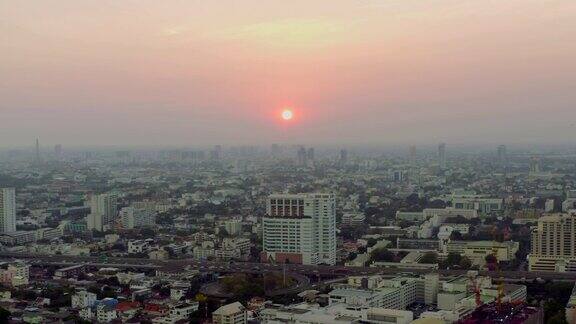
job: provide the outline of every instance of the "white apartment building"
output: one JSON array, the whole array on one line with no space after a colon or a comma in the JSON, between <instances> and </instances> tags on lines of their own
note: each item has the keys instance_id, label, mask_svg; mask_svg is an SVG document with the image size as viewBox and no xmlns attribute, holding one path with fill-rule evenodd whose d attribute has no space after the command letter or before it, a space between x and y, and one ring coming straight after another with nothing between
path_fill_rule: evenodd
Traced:
<instances>
[{"instance_id":1,"label":"white apartment building","mask_svg":"<svg viewBox=\"0 0 576 324\"><path fill-rule=\"evenodd\" d=\"M242 232L242 222L239 220L233 219L235 220L230 220L226 221L223 223L223 227L229 235L233 236L237 236L241 234Z\"/></svg>"},{"instance_id":2,"label":"white apartment building","mask_svg":"<svg viewBox=\"0 0 576 324\"><path fill-rule=\"evenodd\" d=\"M499 198L491 198L480 195L466 193L460 194L456 193L452 195L451 200L453 208L459 210L476 210L479 214L486 215L495 212L499 212L503 210L504 204L503 199Z\"/></svg>"},{"instance_id":3,"label":"white apartment building","mask_svg":"<svg viewBox=\"0 0 576 324\"><path fill-rule=\"evenodd\" d=\"M269 197L267 203L267 213L262 222L263 232L263 246L262 261L282 263L287 262L305 264L325 264L334 265L336 261L336 204L334 194L329 194L313 193L309 194L276 194Z\"/></svg>"},{"instance_id":4,"label":"white apartment building","mask_svg":"<svg viewBox=\"0 0 576 324\"><path fill-rule=\"evenodd\" d=\"M86 217L87 222L87 226L89 230L95 230L102 231L104 226L109 224L113 222L117 215L117 196L114 194L99 194L91 196L90 203L91 213Z\"/></svg>"},{"instance_id":5,"label":"white apartment building","mask_svg":"<svg viewBox=\"0 0 576 324\"><path fill-rule=\"evenodd\" d=\"M390 309L404 309L409 305L417 301L423 302L426 294L425 289L432 289L435 287L429 287L422 278L412 278L399 277L386 280L376 278L377 282L370 283L369 278L366 283L359 286L356 284L337 284L333 285L334 289L329 294L329 304L342 303L351 306L374 307L378 307Z\"/></svg>"},{"instance_id":6,"label":"white apartment building","mask_svg":"<svg viewBox=\"0 0 576 324\"><path fill-rule=\"evenodd\" d=\"M15 197L16 197L14 188L0 188L0 233L15 232L16 230L16 202Z\"/></svg>"},{"instance_id":7,"label":"white apartment building","mask_svg":"<svg viewBox=\"0 0 576 324\"><path fill-rule=\"evenodd\" d=\"M6 270L0 268L0 282L9 286L16 287L26 285L29 283L29 271L30 265L23 263L16 262L18 263L9 264Z\"/></svg>"},{"instance_id":8,"label":"white apartment building","mask_svg":"<svg viewBox=\"0 0 576 324\"><path fill-rule=\"evenodd\" d=\"M128 242L127 248L128 253L133 254L142 253L148 253L151 247L149 241L145 240L131 240L129 241Z\"/></svg>"},{"instance_id":9,"label":"white apartment building","mask_svg":"<svg viewBox=\"0 0 576 324\"><path fill-rule=\"evenodd\" d=\"M139 209L132 207L123 207L119 213L119 217L122 223L123 228L130 229L145 227L154 226L155 224L155 214L148 211L144 209Z\"/></svg>"},{"instance_id":10,"label":"white apartment building","mask_svg":"<svg viewBox=\"0 0 576 324\"><path fill-rule=\"evenodd\" d=\"M380 308L366 307L361 306L353 307L343 304L335 304L325 307L321 307L316 304L303 303L283 307L271 306L260 311L261 322L265 324L276 324L280 323L291 324L307 324L360 323L383 324L407 324L412 322L414 314L410 311Z\"/></svg>"},{"instance_id":11,"label":"white apartment building","mask_svg":"<svg viewBox=\"0 0 576 324\"><path fill-rule=\"evenodd\" d=\"M341 223L344 227L345 226L355 227L363 225L365 222L365 215L362 213L357 212L359 213L343 213Z\"/></svg>"},{"instance_id":12,"label":"white apartment building","mask_svg":"<svg viewBox=\"0 0 576 324\"><path fill-rule=\"evenodd\" d=\"M239 302L232 303L222 306L212 313L212 319L214 324L243 324L247 323L247 312L245 307Z\"/></svg>"},{"instance_id":13,"label":"white apartment building","mask_svg":"<svg viewBox=\"0 0 576 324\"><path fill-rule=\"evenodd\" d=\"M239 250L240 254L243 255L248 255L250 254L251 244L250 239L244 238L224 238L222 242L222 247L225 249Z\"/></svg>"},{"instance_id":14,"label":"white apartment building","mask_svg":"<svg viewBox=\"0 0 576 324\"><path fill-rule=\"evenodd\" d=\"M552 214L539 218L537 227L533 229L531 235L532 247L531 252L528 258L530 271L544 271L567 272L572 272L576 271L576 214Z\"/></svg>"},{"instance_id":15,"label":"white apartment building","mask_svg":"<svg viewBox=\"0 0 576 324\"><path fill-rule=\"evenodd\" d=\"M96 318L98 322L104 323L108 323L112 321L117 318L117 312L113 307L103 304L101 304L97 306L96 314Z\"/></svg>"},{"instance_id":16,"label":"white apartment building","mask_svg":"<svg viewBox=\"0 0 576 324\"><path fill-rule=\"evenodd\" d=\"M96 303L97 299L97 295L93 293L91 293L83 290L78 292L71 297L71 304L72 308L77 309L81 309L94 306Z\"/></svg>"}]
</instances>

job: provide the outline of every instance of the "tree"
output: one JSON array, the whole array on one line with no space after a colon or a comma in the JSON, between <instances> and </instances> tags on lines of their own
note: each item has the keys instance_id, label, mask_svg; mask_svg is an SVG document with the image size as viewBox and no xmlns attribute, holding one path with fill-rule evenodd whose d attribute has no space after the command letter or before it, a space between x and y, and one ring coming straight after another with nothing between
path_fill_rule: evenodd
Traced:
<instances>
[{"instance_id":1,"label":"tree","mask_svg":"<svg viewBox=\"0 0 576 324\"><path fill-rule=\"evenodd\" d=\"M9 311L2 307L0 307L0 323L8 323L9 320L11 316L11 314Z\"/></svg>"},{"instance_id":2,"label":"tree","mask_svg":"<svg viewBox=\"0 0 576 324\"><path fill-rule=\"evenodd\" d=\"M467 257L462 257L459 263L459 265L460 269L465 270L467 270L471 268L472 264L471 260Z\"/></svg>"},{"instance_id":3,"label":"tree","mask_svg":"<svg viewBox=\"0 0 576 324\"><path fill-rule=\"evenodd\" d=\"M376 249L371 252L370 257L372 261L381 262L393 262L395 257L394 253L391 252L385 248L378 248L380 249Z\"/></svg>"},{"instance_id":4,"label":"tree","mask_svg":"<svg viewBox=\"0 0 576 324\"><path fill-rule=\"evenodd\" d=\"M420 263L425 264L434 264L438 262L438 257L436 252L426 252L422 257L420 260Z\"/></svg>"},{"instance_id":5,"label":"tree","mask_svg":"<svg viewBox=\"0 0 576 324\"><path fill-rule=\"evenodd\" d=\"M140 231L140 235L144 238L154 238L156 234L154 230L154 229L146 227L147 228L142 228Z\"/></svg>"},{"instance_id":6,"label":"tree","mask_svg":"<svg viewBox=\"0 0 576 324\"><path fill-rule=\"evenodd\" d=\"M450 240L457 241L463 240L463 238L462 234L458 231L453 231L450 236Z\"/></svg>"},{"instance_id":7,"label":"tree","mask_svg":"<svg viewBox=\"0 0 576 324\"><path fill-rule=\"evenodd\" d=\"M553 316L549 318L546 322L546 324L567 324L565 312L561 310L560 310Z\"/></svg>"},{"instance_id":8,"label":"tree","mask_svg":"<svg viewBox=\"0 0 576 324\"><path fill-rule=\"evenodd\" d=\"M445 260L441 264L442 268L450 269L458 265L460 265L461 260L462 262L462 257L461 255L456 253L450 252L447 256Z\"/></svg>"},{"instance_id":9,"label":"tree","mask_svg":"<svg viewBox=\"0 0 576 324\"><path fill-rule=\"evenodd\" d=\"M488 265L489 264L496 264L498 261L495 255L494 254L490 254L485 257L485 260Z\"/></svg>"}]
</instances>

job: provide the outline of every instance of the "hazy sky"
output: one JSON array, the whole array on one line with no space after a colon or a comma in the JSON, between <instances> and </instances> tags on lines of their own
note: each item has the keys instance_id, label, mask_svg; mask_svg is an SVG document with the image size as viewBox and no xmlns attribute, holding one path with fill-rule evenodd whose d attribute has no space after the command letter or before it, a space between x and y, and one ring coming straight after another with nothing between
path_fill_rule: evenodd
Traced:
<instances>
[{"instance_id":1,"label":"hazy sky","mask_svg":"<svg viewBox=\"0 0 576 324\"><path fill-rule=\"evenodd\" d=\"M44 144L87 145L165 144L180 145L250 143L436 143L496 143L573 141L576 135L576 1L570 0L236 0L0 0L0 146L31 145L37 136ZM279 117L284 105L294 107L295 120L283 123Z\"/></svg>"}]
</instances>

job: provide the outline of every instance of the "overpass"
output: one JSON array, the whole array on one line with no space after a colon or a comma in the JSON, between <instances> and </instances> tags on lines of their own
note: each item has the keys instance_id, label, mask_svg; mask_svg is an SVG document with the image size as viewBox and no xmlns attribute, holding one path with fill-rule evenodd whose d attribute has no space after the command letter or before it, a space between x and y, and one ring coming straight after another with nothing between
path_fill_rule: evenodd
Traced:
<instances>
[{"instance_id":1,"label":"overpass","mask_svg":"<svg viewBox=\"0 0 576 324\"><path fill-rule=\"evenodd\" d=\"M69 266L82 263L96 267L112 267L121 269L148 270L156 270L170 272L177 272L192 269L204 272L233 273L238 272L253 273L274 272L286 270L291 273L320 278L334 278L346 276L372 275L376 274L387 275L397 275L402 273L423 274L434 272L438 273L442 276L450 276L467 275L467 270L440 270L399 268L360 267L289 264L276 264L241 262L201 261L190 259L149 260L151 259L110 257L104 260L98 257L84 256L71 256L55 255L51 256L34 254L0 252L0 259L5 261L19 259L28 260L33 264L40 266ZM489 276L495 279L508 279L517 281L538 279L547 280L576 281L576 273L537 272L523 271L485 271L479 271L479 275Z\"/></svg>"}]
</instances>

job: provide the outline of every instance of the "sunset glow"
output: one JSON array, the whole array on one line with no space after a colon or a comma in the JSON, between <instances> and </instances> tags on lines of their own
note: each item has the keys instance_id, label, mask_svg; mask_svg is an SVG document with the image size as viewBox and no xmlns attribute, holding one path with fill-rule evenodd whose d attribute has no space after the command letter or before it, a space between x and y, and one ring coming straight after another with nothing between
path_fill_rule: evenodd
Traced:
<instances>
[{"instance_id":1,"label":"sunset glow","mask_svg":"<svg viewBox=\"0 0 576 324\"><path fill-rule=\"evenodd\" d=\"M576 94L573 90L576 49L574 40L576 0L519 0L497 1L450 0L273 1L255 0L231 1L128 1L68 0L46 1L0 1L0 146L28 145L32 136L63 145L146 144L188 145L191 138L203 145L281 141L302 143L313 137L317 143L331 143L338 135L354 142L379 144L401 140L409 144L440 140L500 142L504 140L532 143L535 129L542 135L541 142L573 138ZM67 127L53 126L65 120Z\"/></svg>"},{"instance_id":2,"label":"sunset glow","mask_svg":"<svg viewBox=\"0 0 576 324\"><path fill-rule=\"evenodd\" d=\"M282 119L287 120L291 120L293 117L293 112L290 110L284 110L282 113Z\"/></svg>"}]
</instances>

